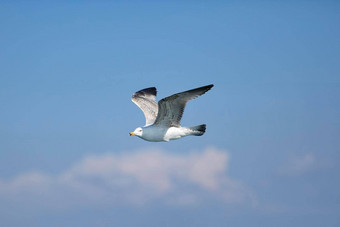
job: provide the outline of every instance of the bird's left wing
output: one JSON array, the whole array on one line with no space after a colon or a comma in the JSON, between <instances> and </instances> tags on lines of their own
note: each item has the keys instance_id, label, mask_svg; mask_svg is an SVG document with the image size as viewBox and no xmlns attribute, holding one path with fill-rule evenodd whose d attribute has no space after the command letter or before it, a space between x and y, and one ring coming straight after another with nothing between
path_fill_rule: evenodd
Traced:
<instances>
[{"instance_id":1,"label":"bird's left wing","mask_svg":"<svg viewBox=\"0 0 340 227\"><path fill-rule=\"evenodd\" d=\"M157 91L155 87L151 87L139 91L135 93L134 94L131 100L143 111L146 121L146 126L149 125L153 124L156 118L158 111L158 106L155 100L156 99Z\"/></svg>"}]
</instances>

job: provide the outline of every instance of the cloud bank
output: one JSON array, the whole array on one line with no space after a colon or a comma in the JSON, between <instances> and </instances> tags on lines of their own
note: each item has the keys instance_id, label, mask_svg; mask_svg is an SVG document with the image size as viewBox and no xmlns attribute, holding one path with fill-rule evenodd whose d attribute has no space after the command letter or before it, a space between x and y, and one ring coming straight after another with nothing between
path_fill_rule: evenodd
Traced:
<instances>
[{"instance_id":1,"label":"cloud bank","mask_svg":"<svg viewBox=\"0 0 340 227\"><path fill-rule=\"evenodd\" d=\"M142 205L155 202L171 205L196 205L208 201L219 201L225 203L254 203L255 199L252 193L241 181L230 178L227 174L229 159L227 151L214 148L208 148L204 150L182 154L156 149L150 149L118 154L112 153L88 156L77 162L68 169L57 175L52 175L41 172L31 172L22 174L6 181L0 181L0 200L8 202L16 202L26 206L37 205L43 207L63 208L75 205L94 205L98 206L105 205Z\"/></svg>"}]
</instances>

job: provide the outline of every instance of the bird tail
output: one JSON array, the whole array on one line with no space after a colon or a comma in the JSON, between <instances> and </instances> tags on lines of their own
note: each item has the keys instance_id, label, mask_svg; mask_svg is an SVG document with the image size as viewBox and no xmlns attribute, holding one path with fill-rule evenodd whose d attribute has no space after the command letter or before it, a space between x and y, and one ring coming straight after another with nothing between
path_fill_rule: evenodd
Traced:
<instances>
[{"instance_id":1,"label":"bird tail","mask_svg":"<svg viewBox=\"0 0 340 227\"><path fill-rule=\"evenodd\" d=\"M190 127L187 128L191 131L191 135L197 136L201 136L205 133L206 129L206 124L203 124L201 125Z\"/></svg>"}]
</instances>

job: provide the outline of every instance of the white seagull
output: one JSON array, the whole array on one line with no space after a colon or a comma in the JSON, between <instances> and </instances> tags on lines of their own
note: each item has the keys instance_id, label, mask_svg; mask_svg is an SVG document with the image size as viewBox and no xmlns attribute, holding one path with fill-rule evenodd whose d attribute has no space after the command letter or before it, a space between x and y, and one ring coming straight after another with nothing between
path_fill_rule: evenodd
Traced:
<instances>
[{"instance_id":1,"label":"white seagull","mask_svg":"<svg viewBox=\"0 0 340 227\"><path fill-rule=\"evenodd\" d=\"M155 142L175 140L189 135L200 136L204 134L206 129L206 124L190 127L181 127L180 122L187 102L205 93L215 85L211 84L206 86L178 93L165 98L156 103L156 97L157 91L155 87L146 88L137 92L132 96L132 100L143 112L145 116L146 122L145 126L136 128L133 133L132 131L129 136L135 135L145 140Z\"/></svg>"}]
</instances>

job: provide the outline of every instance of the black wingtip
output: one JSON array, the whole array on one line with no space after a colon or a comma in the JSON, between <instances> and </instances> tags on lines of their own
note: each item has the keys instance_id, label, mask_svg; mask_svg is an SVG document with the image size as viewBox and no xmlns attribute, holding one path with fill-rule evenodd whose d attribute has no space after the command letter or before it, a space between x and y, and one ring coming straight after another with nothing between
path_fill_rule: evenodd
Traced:
<instances>
[{"instance_id":1,"label":"black wingtip","mask_svg":"<svg viewBox=\"0 0 340 227\"><path fill-rule=\"evenodd\" d=\"M135 92L134 96L146 96L151 95L156 96L157 94L157 89L154 87L148 87L150 88L146 88L139 91Z\"/></svg>"},{"instance_id":2,"label":"black wingtip","mask_svg":"<svg viewBox=\"0 0 340 227\"><path fill-rule=\"evenodd\" d=\"M211 85L204 86L206 87L210 90L213 86L214 88L214 84L209 84Z\"/></svg>"},{"instance_id":3,"label":"black wingtip","mask_svg":"<svg viewBox=\"0 0 340 227\"><path fill-rule=\"evenodd\" d=\"M189 93L191 91L201 91L203 92L199 95L201 95L205 93L211 89L211 88L215 85L211 84L209 85L208 85L197 88L190 90L189 89Z\"/></svg>"},{"instance_id":4,"label":"black wingtip","mask_svg":"<svg viewBox=\"0 0 340 227\"><path fill-rule=\"evenodd\" d=\"M197 88L195 89L203 89L207 91L211 89L214 85L215 84L211 84L209 85L208 85Z\"/></svg>"}]
</instances>

